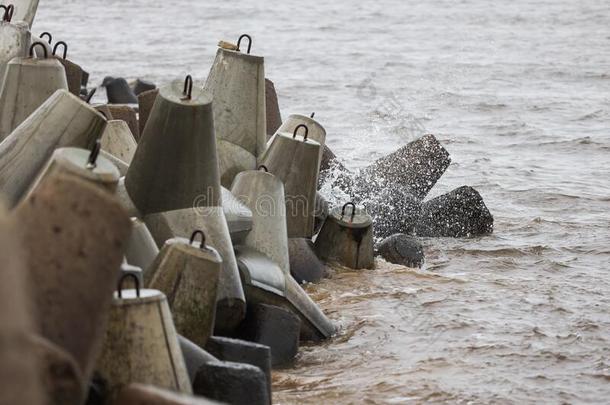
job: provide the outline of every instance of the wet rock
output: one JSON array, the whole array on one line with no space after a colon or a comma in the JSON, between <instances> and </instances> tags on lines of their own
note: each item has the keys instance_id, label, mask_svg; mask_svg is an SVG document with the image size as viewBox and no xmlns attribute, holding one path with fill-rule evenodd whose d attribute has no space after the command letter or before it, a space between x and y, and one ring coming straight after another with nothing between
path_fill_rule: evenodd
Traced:
<instances>
[{"instance_id":1,"label":"wet rock","mask_svg":"<svg viewBox=\"0 0 610 405\"><path fill-rule=\"evenodd\" d=\"M139 140L140 135L137 114L135 109L127 105L107 105L113 120L121 120L126 122L130 129L132 134L136 140Z\"/></svg>"},{"instance_id":2,"label":"wet rock","mask_svg":"<svg viewBox=\"0 0 610 405\"><path fill-rule=\"evenodd\" d=\"M432 237L468 237L493 233L494 220L478 191L471 187L463 186L446 194L425 202L422 207L414 232L417 236Z\"/></svg>"},{"instance_id":3,"label":"wet rock","mask_svg":"<svg viewBox=\"0 0 610 405\"><path fill-rule=\"evenodd\" d=\"M395 152L378 160L361 172L360 176L370 180L372 177L381 188L403 189L422 201L447 169L451 161L449 154L433 135L426 135L401 148Z\"/></svg>"},{"instance_id":4,"label":"wet rock","mask_svg":"<svg viewBox=\"0 0 610 405\"><path fill-rule=\"evenodd\" d=\"M203 365L198 371L193 386L194 394L204 396L219 401L234 405L267 405L271 402L267 390L266 377L262 370L257 367L247 364L228 362L211 362Z\"/></svg>"},{"instance_id":5,"label":"wet rock","mask_svg":"<svg viewBox=\"0 0 610 405\"><path fill-rule=\"evenodd\" d=\"M217 362L218 360L216 357L189 340L179 335L178 338L185 363L191 383L194 382L197 372L200 369L202 365L212 362Z\"/></svg>"},{"instance_id":6,"label":"wet rock","mask_svg":"<svg viewBox=\"0 0 610 405\"><path fill-rule=\"evenodd\" d=\"M301 322L299 317L288 310L280 307L263 304L259 304L249 309L247 315L240 329L240 335L246 339L269 347L271 351L271 362L273 367L284 365L291 364L298 352Z\"/></svg>"},{"instance_id":7,"label":"wet rock","mask_svg":"<svg viewBox=\"0 0 610 405\"><path fill-rule=\"evenodd\" d=\"M139 112L139 130L140 134L144 133L145 126L147 122L158 94L159 90L157 89L141 92L138 96Z\"/></svg>"},{"instance_id":8,"label":"wet rock","mask_svg":"<svg viewBox=\"0 0 610 405\"><path fill-rule=\"evenodd\" d=\"M313 243L310 239L302 238L290 238L288 242L290 265L290 270L293 277L297 282L301 284L305 282L317 282L327 275L327 270L324 264L319 259L314 252L313 247Z\"/></svg>"},{"instance_id":9,"label":"wet rock","mask_svg":"<svg viewBox=\"0 0 610 405\"><path fill-rule=\"evenodd\" d=\"M155 387L151 385L137 384L131 384L123 389L116 400L112 405L213 405L218 403L204 398L178 394L177 393Z\"/></svg>"},{"instance_id":10,"label":"wet rock","mask_svg":"<svg viewBox=\"0 0 610 405\"><path fill-rule=\"evenodd\" d=\"M208 341L206 345L206 349L211 354L220 360L248 364L258 367L263 371L266 377L269 396L271 400L271 352L268 346L252 342L242 340L223 337L213 336Z\"/></svg>"},{"instance_id":11,"label":"wet rock","mask_svg":"<svg viewBox=\"0 0 610 405\"><path fill-rule=\"evenodd\" d=\"M153 90L157 88L155 84L150 81L138 78L135 83L133 89L134 92L136 96L138 96L142 93L148 91Z\"/></svg>"},{"instance_id":12,"label":"wet rock","mask_svg":"<svg viewBox=\"0 0 610 405\"><path fill-rule=\"evenodd\" d=\"M402 265L413 268L417 268L423 265L425 258L423 246L418 240L411 236L403 234L396 234L385 239L377 246L377 252L387 261L394 264Z\"/></svg>"},{"instance_id":13,"label":"wet rock","mask_svg":"<svg viewBox=\"0 0 610 405\"><path fill-rule=\"evenodd\" d=\"M138 101L136 95L130 87L127 81L123 78L118 78L106 77L104 80L102 85L106 88L107 95L109 104L137 104Z\"/></svg>"},{"instance_id":14,"label":"wet rock","mask_svg":"<svg viewBox=\"0 0 610 405\"><path fill-rule=\"evenodd\" d=\"M267 135L271 136L279 129L282 124L281 112L280 112L278 100L274 84L271 80L265 78L266 98L266 117Z\"/></svg>"}]
</instances>

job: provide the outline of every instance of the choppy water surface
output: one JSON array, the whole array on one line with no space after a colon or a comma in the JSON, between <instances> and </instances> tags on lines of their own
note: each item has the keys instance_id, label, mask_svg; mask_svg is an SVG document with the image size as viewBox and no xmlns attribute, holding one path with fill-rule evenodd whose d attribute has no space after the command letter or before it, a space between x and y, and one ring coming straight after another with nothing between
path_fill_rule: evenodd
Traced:
<instances>
[{"instance_id":1,"label":"choppy water surface","mask_svg":"<svg viewBox=\"0 0 610 405\"><path fill-rule=\"evenodd\" d=\"M304 348L294 368L275 373L275 403L401 403L410 402L483 403L607 403L610 392L610 162L610 4L606 0L574 1L570 0L491 2L480 0L422 2L405 0L276 2L42 0L34 32L50 31L70 44L70 56L90 71L96 84L107 74L149 78L159 83L190 73L203 81L213 59L218 39L234 40L244 31L254 36L253 53L265 55L267 75L276 83L283 113L315 111L328 130L328 144L353 168L361 167L425 132L435 133L450 152L454 163L432 193L436 195L465 184L477 187L497 220L493 237L463 240L426 239L427 267L420 271L379 263L378 270L354 273L344 270L309 290L342 329L340 336L323 345Z\"/></svg>"}]
</instances>

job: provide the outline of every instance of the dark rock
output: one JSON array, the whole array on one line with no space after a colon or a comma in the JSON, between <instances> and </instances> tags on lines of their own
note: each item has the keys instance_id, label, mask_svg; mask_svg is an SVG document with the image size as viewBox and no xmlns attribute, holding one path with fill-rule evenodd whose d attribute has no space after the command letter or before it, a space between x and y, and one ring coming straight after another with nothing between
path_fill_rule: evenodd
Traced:
<instances>
[{"instance_id":1,"label":"dark rock","mask_svg":"<svg viewBox=\"0 0 610 405\"><path fill-rule=\"evenodd\" d=\"M324 144L322 158L320 164L318 184L319 188L327 182L337 183L336 186L343 190L345 189L349 189L349 183L350 185L352 180L348 181L353 175L336 156L330 148Z\"/></svg>"},{"instance_id":2,"label":"dark rock","mask_svg":"<svg viewBox=\"0 0 610 405\"><path fill-rule=\"evenodd\" d=\"M248 340L268 346L271 351L271 361L273 366L277 366L289 364L293 361L298 352L301 321L299 317L288 310L280 307L263 304L258 304L253 308L249 308L246 318L240 328L240 334Z\"/></svg>"},{"instance_id":3,"label":"dark rock","mask_svg":"<svg viewBox=\"0 0 610 405\"><path fill-rule=\"evenodd\" d=\"M191 383L193 383L198 370L205 364L218 361L217 358L212 355L189 340L179 335L178 338L183 357L184 359Z\"/></svg>"},{"instance_id":4,"label":"dark rock","mask_svg":"<svg viewBox=\"0 0 610 405\"><path fill-rule=\"evenodd\" d=\"M425 258L423 247L421 243L416 239L408 235L402 234L395 234L385 239L378 245L377 250L380 255L388 262L414 268L423 266Z\"/></svg>"},{"instance_id":5,"label":"dark rock","mask_svg":"<svg viewBox=\"0 0 610 405\"><path fill-rule=\"evenodd\" d=\"M87 88L88 84L89 76L90 76L88 72L84 70L82 71L81 82L81 87Z\"/></svg>"},{"instance_id":6,"label":"dark rock","mask_svg":"<svg viewBox=\"0 0 610 405\"><path fill-rule=\"evenodd\" d=\"M329 213L329 205L326 199L318 192L316 194L314 215L315 219L314 226L314 235L318 233L322 227Z\"/></svg>"},{"instance_id":7,"label":"dark rock","mask_svg":"<svg viewBox=\"0 0 610 405\"><path fill-rule=\"evenodd\" d=\"M395 152L378 160L362 171L361 176L368 178L375 178L375 182L383 188L395 189L399 188L409 192L422 201L444 173L451 161L449 154L433 135L426 135L421 138L406 145Z\"/></svg>"},{"instance_id":8,"label":"dark rock","mask_svg":"<svg viewBox=\"0 0 610 405\"><path fill-rule=\"evenodd\" d=\"M327 276L327 271L325 266L316 255L313 248L313 244L311 240L304 238L290 238L288 242L290 266L290 270L293 277L298 283L309 282L317 282L322 278Z\"/></svg>"},{"instance_id":9,"label":"dark rock","mask_svg":"<svg viewBox=\"0 0 610 405\"><path fill-rule=\"evenodd\" d=\"M266 117L267 135L272 136L279 129L282 124L281 112L280 112L278 100L274 84L271 80L265 78L266 96Z\"/></svg>"},{"instance_id":10,"label":"dark rock","mask_svg":"<svg viewBox=\"0 0 610 405\"><path fill-rule=\"evenodd\" d=\"M153 90L157 88L155 84L149 81L141 79L138 78L135 83L134 86L133 90L136 96L139 96L142 92Z\"/></svg>"},{"instance_id":11,"label":"dark rock","mask_svg":"<svg viewBox=\"0 0 610 405\"><path fill-rule=\"evenodd\" d=\"M102 85L106 88L107 95L109 104L137 104L138 101L136 95L130 87L127 81L123 78L118 78L106 77L104 80Z\"/></svg>"},{"instance_id":12,"label":"dark rock","mask_svg":"<svg viewBox=\"0 0 610 405\"><path fill-rule=\"evenodd\" d=\"M246 364L230 362L211 362L201 366L197 373L193 386L194 394L204 396L219 401L234 405L268 405L270 401L267 389L266 377L262 370L257 367Z\"/></svg>"},{"instance_id":13,"label":"dark rock","mask_svg":"<svg viewBox=\"0 0 610 405\"><path fill-rule=\"evenodd\" d=\"M272 398L271 391L271 352L268 346L252 342L242 340L223 337L211 336L206 343L206 349L211 354L220 360L248 364L258 367L263 371L266 377L269 396L270 400Z\"/></svg>"},{"instance_id":14,"label":"dark rock","mask_svg":"<svg viewBox=\"0 0 610 405\"><path fill-rule=\"evenodd\" d=\"M426 202L423 205L415 227L415 234L419 236L432 237L468 237L493 233L493 217L486 206L480 194L472 187L464 186Z\"/></svg>"}]
</instances>

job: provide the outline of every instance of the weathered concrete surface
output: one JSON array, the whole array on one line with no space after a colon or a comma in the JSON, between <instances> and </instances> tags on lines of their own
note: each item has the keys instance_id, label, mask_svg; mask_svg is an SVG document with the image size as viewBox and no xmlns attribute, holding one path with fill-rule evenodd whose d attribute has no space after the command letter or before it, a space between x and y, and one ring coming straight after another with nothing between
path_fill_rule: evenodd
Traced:
<instances>
[{"instance_id":1,"label":"weathered concrete surface","mask_svg":"<svg viewBox=\"0 0 610 405\"><path fill-rule=\"evenodd\" d=\"M136 111L133 107L129 105L113 104L106 105L106 106L111 115L111 119L117 120L121 120L125 121L128 125L135 139L139 140L140 136L138 118Z\"/></svg>"},{"instance_id":2,"label":"weathered concrete surface","mask_svg":"<svg viewBox=\"0 0 610 405\"><path fill-rule=\"evenodd\" d=\"M267 167L268 171L276 176L284 183L285 193L288 237L313 237L315 201L319 163L319 154L321 146L318 142L309 139L305 140L303 136L304 131L301 129L301 134L294 137L292 133L278 133L274 136L270 145L261 160L261 164Z\"/></svg>"},{"instance_id":3,"label":"weathered concrete surface","mask_svg":"<svg viewBox=\"0 0 610 405\"><path fill-rule=\"evenodd\" d=\"M31 35L28 24L15 20L11 23L0 21L0 89L2 88L5 75L6 66L13 58L20 57L26 57L28 54L30 45L32 42Z\"/></svg>"},{"instance_id":4,"label":"weathered concrete surface","mask_svg":"<svg viewBox=\"0 0 610 405\"><path fill-rule=\"evenodd\" d=\"M0 260L2 267L0 274L0 342L0 379L2 386L0 393L0 404L24 404L43 405L43 394L40 388L41 382L38 373L40 362L26 342L26 337L35 330L34 318L32 314L31 297L27 282L26 252L22 247L22 240L18 225L14 219L9 219L3 205L0 203Z\"/></svg>"},{"instance_id":5,"label":"weathered concrete surface","mask_svg":"<svg viewBox=\"0 0 610 405\"><path fill-rule=\"evenodd\" d=\"M240 279L234 252L227 224L222 207L203 207L196 209L190 208L162 213L148 215L144 219L158 246L162 246L165 241L174 237L190 238L193 229L201 229L205 234L207 243L218 251L223 260L223 269L219 278L215 331L222 334L232 331L241 321L245 315L245 298Z\"/></svg>"},{"instance_id":6,"label":"weathered concrete surface","mask_svg":"<svg viewBox=\"0 0 610 405\"><path fill-rule=\"evenodd\" d=\"M200 397L195 397L157 388L151 385L137 384L132 384L122 389L113 405L216 405L221 405L217 402Z\"/></svg>"},{"instance_id":7,"label":"weathered concrete surface","mask_svg":"<svg viewBox=\"0 0 610 405\"><path fill-rule=\"evenodd\" d=\"M42 336L66 350L76 359L86 379L90 379L95 360L100 351L112 295L131 228L131 223L124 210L114 196L75 176L48 176L14 211L27 243L24 247L27 255L30 281Z\"/></svg>"},{"instance_id":8,"label":"weathered concrete surface","mask_svg":"<svg viewBox=\"0 0 610 405\"><path fill-rule=\"evenodd\" d=\"M121 270L117 279L117 283L127 275L130 275L123 282L124 288L135 288L144 284L143 270L139 267L128 264L125 260L121 265Z\"/></svg>"},{"instance_id":9,"label":"weathered concrete surface","mask_svg":"<svg viewBox=\"0 0 610 405\"><path fill-rule=\"evenodd\" d=\"M102 149L129 165L131 163L137 147L137 143L129 127L125 121L119 120L110 120L107 124L106 128L102 136L101 141Z\"/></svg>"},{"instance_id":10,"label":"weathered concrete surface","mask_svg":"<svg viewBox=\"0 0 610 405\"><path fill-rule=\"evenodd\" d=\"M104 157L104 158L113 163L118 170L122 179L126 175L129 167L127 163L114 156L103 150L100 151L100 156ZM126 189L125 192L126 194Z\"/></svg>"},{"instance_id":11,"label":"weathered concrete surface","mask_svg":"<svg viewBox=\"0 0 610 405\"><path fill-rule=\"evenodd\" d=\"M492 233L494 220L478 191L471 187L463 186L444 195L435 198L424 203L414 231L416 235L427 237L468 237L488 234Z\"/></svg>"},{"instance_id":12,"label":"weathered concrete surface","mask_svg":"<svg viewBox=\"0 0 610 405\"><path fill-rule=\"evenodd\" d=\"M412 236L403 234L395 234L383 240L377 247L377 252L388 262L414 268L422 267L425 260L425 256L422 244Z\"/></svg>"},{"instance_id":13,"label":"weathered concrete surface","mask_svg":"<svg viewBox=\"0 0 610 405\"><path fill-rule=\"evenodd\" d=\"M147 80L138 78L133 86L133 90L137 97L138 96L144 92L156 89L156 85L152 82Z\"/></svg>"},{"instance_id":14,"label":"weathered concrete surface","mask_svg":"<svg viewBox=\"0 0 610 405\"><path fill-rule=\"evenodd\" d=\"M80 97L83 72L81 66L67 59L62 58L58 58L59 62L63 65L65 71L68 87L70 93L78 97Z\"/></svg>"},{"instance_id":15,"label":"weathered concrete surface","mask_svg":"<svg viewBox=\"0 0 610 405\"><path fill-rule=\"evenodd\" d=\"M375 183L384 188L403 188L422 201L447 169L451 161L449 154L433 135L426 135L401 148L395 152L378 160L361 172L361 176L365 179L375 179Z\"/></svg>"},{"instance_id":16,"label":"weathered concrete surface","mask_svg":"<svg viewBox=\"0 0 610 405\"><path fill-rule=\"evenodd\" d=\"M213 97L214 118L216 133L218 140L218 155L222 186L229 188L235 176L242 171L256 169L257 160L266 148L266 120L264 58L236 51L219 48L204 87Z\"/></svg>"},{"instance_id":17,"label":"weathered concrete surface","mask_svg":"<svg viewBox=\"0 0 610 405\"><path fill-rule=\"evenodd\" d=\"M127 82L124 78L115 78L108 80L106 80L110 78L104 78L104 85L106 89L107 97L109 104L137 104L138 102L137 98L135 94Z\"/></svg>"},{"instance_id":18,"label":"weathered concrete surface","mask_svg":"<svg viewBox=\"0 0 610 405\"><path fill-rule=\"evenodd\" d=\"M265 81L265 88L266 122L266 128L267 136L272 136L279 129L282 124L281 112L279 106L278 99L274 84L272 81L266 78Z\"/></svg>"},{"instance_id":19,"label":"weathered concrete surface","mask_svg":"<svg viewBox=\"0 0 610 405\"><path fill-rule=\"evenodd\" d=\"M12 60L7 64L4 79L4 84L0 90L0 141L4 139L51 96L59 89L68 89L65 69L56 58L40 59L29 57L19 57Z\"/></svg>"},{"instance_id":20,"label":"weathered concrete surface","mask_svg":"<svg viewBox=\"0 0 610 405\"><path fill-rule=\"evenodd\" d=\"M262 370L257 367L247 364L220 361L205 364L200 368L193 384L193 389L195 394L204 396L215 400L234 405L270 405L270 400L267 389L266 378Z\"/></svg>"},{"instance_id":21,"label":"weathered concrete surface","mask_svg":"<svg viewBox=\"0 0 610 405\"><path fill-rule=\"evenodd\" d=\"M168 211L190 208L196 203L198 207L220 206L221 197L211 96L206 92L194 87L191 99L184 99L184 81L176 81L161 88L156 100L144 133L140 140L125 180L127 191L143 216Z\"/></svg>"},{"instance_id":22,"label":"weathered concrete surface","mask_svg":"<svg viewBox=\"0 0 610 405\"><path fill-rule=\"evenodd\" d=\"M242 340L223 337L213 336L208 341L206 345L206 350L221 361L225 361L248 364L257 367L262 370L266 377L270 403L272 397L271 382L271 352L269 346Z\"/></svg>"},{"instance_id":23,"label":"weathered concrete surface","mask_svg":"<svg viewBox=\"0 0 610 405\"><path fill-rule=\"evenodd\" d=\"M139 112L139 130L140 134L144 134L145 127L153 107L159 91L158 89L141 92L138 96Z\"/></svg>"},{"instance_id":24,"label":"weathered concrete surface","mask_svg":"<svg viewBox=\"0 0 610 405\"><path fill-rule=\"evenodd\" d=\"M122 290L122 299L115 293L112 303L107 331L104 340L103 350L98 359L96 370L107 388L110 401L115 399L123 387L131 383L151 384L158 387L188 394L193 392L166 298L162 292L148 289L140 290L138 295L136 290Z\"/></svg>"},{"instance_id":25,"label":"weathered concrete surface","mask_svg":"<svg viewBox=\"0 0 610 405\"><path fill-rule=\"evenodd\" d=\"M99 112L65 90L58 90L0 144L0 187L9 206L14 206L21 198L53 152L54 148L70 146L88 149L92 146L95 140L100 137L106 127L106 120Z\"/></svg>"},{"instance_id":26,"label":"weathered concrete surface","mask_svg":"<svg viewBox=\"0 0 610 405\"><path fill-rule=\"evenodd\" d=\"M306 282L310 282L314 283L319 281L328 275L326 267L319 259L315 253L313 243L310 239L302 238L292 238L288 240L290 264L290 271L293 278L300 284Z\"/></svg>"},{"instance_id":27,"label":"weathered concrete surface","mask_svg":"<svg viewBox=\"0 0 610 405\"><path fill-rule=\"evenodd\" d=\"M136 218L132 218L132 231L127 246L125 254L128 263L140 267L146 274L156 258L159 251L157 244L152 236L145 223Z\"/></svg>"},{"instance_id":28,"label":"weathered concrete surface","mask_svg":"<svg viewBox=\"0 0 610 405\"><path fill-rule=\"evenodd\" d=\"M252 230L245 238L243 244L259 251L277 263L286 274L290 274L286 217L284 187L280 179L272 174L260 171L246 171L239 174L234 179L231 192L252 211L253 218Z\"/></svg>"},{"instance_id":29,"label":"weathered concrete surface","mask_svg":"<svg viewBox=\"0 0 610 405\"><path fill-rule=\"evenodd\" d=\"M240 329L241 335L248 340L270 347L271 357L273 367L290 365L298 353L301 322L300 318L290 311L280 307L264 304L260 304L249 308L246 318Z\"/></svg>"},{"instance_id":30,"label":"weathered concrete surface","mask_svg":"<svg viewBox=\"0 0 610 405\"><path fill-rule=\"evenodd\" d=\"M30 190L26 195L32 192L46 177L56 175L70 175L75 176L107 191L113 195L116 191L120 177L120 173L114 164L102 156L98 156L94 166L88 165L91 152L87 150L78 148L59 148L56 149L36 180L32 184Z\"/></svg>"},{"instance_id":31,"label":"weathered concrete surface","mask_svg":"<svg viewBox=\"0 0 610 405\"><path fill-rule=\"evenodd\" d=\"M197 372L201 366L210 362L216 362L218 359L191 341L179 335L178 337L184 360L189 376L191 383L193 383Z\"/></svg>"},{"instance_id":32,"label":"weathered concrete surface","mask_svg":"<svg viewBox=\"0 0 610 405\"><path fill-rule=\"evenodd\" d=\"M39 0L12 0L7 4L13 4L15 8L12 20L16 22L21 21L25 21L29 27L32 27L36 14L38 6Z\"/></svg>"},{"instance_id":33,"label":"weathered concrete surface","mask_svg":"<svg viewBox=\"0 0 610 405\"><path fill-rule=\"evenodd\" d=\"M86 381L79 366L72 356L61 348L41 337L35 335L31 335L26 339L31 352L39 361L39 368L38 372L42 379L41 384L42 391L45 393L45 405L81 405L85 399L86 393ZM12 402L12 404L28 404L31 402ZM28 387L29 390L34 387Z\"/></svg>"},{"instance_id":34,"label":"weathered concrete surface","mask_svg":"<svg viewBox=\"0 0 610 405\"><path fill-rule=\"evenodd\" d=\"M212 334L214 327L219 274L222 269L222 259L216 250L196 240L190 245L189 240L182 238L174 238L166 241L146 275L146 285L153 289L157 289L165 293L172 313L177 332L198 345L203 347Z\"/></svg>"},{"instance_id":35,"label":"weathered concrete surface","mask_svg":"<svg viewBox=\"0 0 610 405\"><path fill-rule=\"evenodd\" d=\"M374 267L373 219L362 209L347 205L333 209L326 220L315 242L315 250L319 258L326 261L335 261L344 266L355 269L370 269Z\"/></svg>"},{"instance_id":36,"label":"weathered concrete surface","mask_svg":"<svg viewBox=\"0 0 610 405\"><path fill-rule=\"evenodd\" d=\"M292 277L285 274L278 266L266 256L249 247L241 246L236 248L239 269L249 306L260 304L267 304L281 307L290 310L301 318L301 339L318 341L333 336L335 328L331 321L327 318L317 305Z\"/></svg>"},{"instance_id":37,"label":"weathered concrete surface","mask_svg":"<svg viewBox=\"0 0 610 405\"><path fill-rule=\"evenodd\" d=\"M296 128L300 125L306 125L308 129L308 139L314 140L320 144L320 163L322 159L326 143L326 130L321 124L312 117L300 114L291 114L280 127L277 132L280 133L284 133L293 134ZM272 138L268 144L269 147L273 140Z\"/></svg>"},{"instance_id":38,"label":"weathered concrete surface","mask_svg":"<svg viewBox=\"0 0 610 405\"><path fill-rule=\"evenodd\" d=\"M221 186L222 200L222 205L225 216L226 217L232 242L236 244L242 243L253 227L253 212L242 202L227 189Z\"/></svg>"}]
</instances>

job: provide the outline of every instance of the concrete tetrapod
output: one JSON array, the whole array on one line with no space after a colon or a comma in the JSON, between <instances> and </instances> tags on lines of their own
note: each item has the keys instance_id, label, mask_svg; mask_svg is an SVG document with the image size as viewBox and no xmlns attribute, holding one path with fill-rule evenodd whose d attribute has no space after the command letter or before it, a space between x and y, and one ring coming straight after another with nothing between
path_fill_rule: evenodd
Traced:
<instances>
[{"instance_id":1,"label":"concrete tetrapod","mask_svg":"<svg viewBox=\"0 0 610 405\"><path fill-rule=\"evenodd\" d=\"M27 253L30 280L42 336L66 350L75 358L83 372L83 377L88 380L91 376L95 360L100 351L112 294L120 268L131 225L126 213L113 195L75 176L54 175L47 176L29 196L15 208L15 214L28 243L24 247Z\"/></svg>"},{"instance_id":2,"label":"concrete tetrapod","mask_svg":"<svg viewBox=\"0 0 610 405\"><path fill-rule=\"evenodd\" d=\"M149 288L158 289L166 294L177 331L183 336L202 347L213 333L215 316L219 274L222 269L222 259L216 250L206 245L204 232L197 231L192 234L190 241L183 238L174 238L166 241L163 247L146 275L146 284ZM202 239L198 246L192 246L198 236Z\"/></svg>"},{"instance_id":3,"label":"concrete tetrapod","mask_svg":"<svg viewBox=\"0 0 610 405\"><path fill-rule=\"evenodd\" d=\"M106 385L110 403L116 398L123 387L131 383L151 384L161 388L188 394L193 392L166 297L163 293L157 290L145 289L141 290L138 285L136 289L123 290L121 284L127 278L123 278L113 299L107 331L104 339L103 350L97 361L96 370L100 378Z\"/></svg>"},{"instance_id":4,"label":"concrete tetrapod","mask_svg":"<svg viewBox=\"0 0 610 405\"><path fill-rule=\"evenodd\" d=\"M145 275L159 253L158 247L155 241L145 223L136 218L132 218L132 231L125 254L128 263L141 268Z\"/></svg>"},{"instance_id":5,"label":"concrete tetrapod","mask_svg":"<svg viewBox=\"0 0 610 405\"><path fill-rule=\"evenodd\" d=\"M0 89L2 89L5 75L6 65L14 58L27 56L31 41L31 34L29 30L29 26L23 22L17 22L13 23L2 21L2 15L3 9L0 9Z\"/></svg>"},{"instance_id":6,"label":"concrete tetrapod","mask_svg":"<svg viewBox=\"0 0 610 405\"><path fill-rule=\"evenodd\" d=\"M146 126L145 131L141 138L125 179L125 185L130 197L143 216L151 214L193 207L196 202L199 207L220 206L221 197L211 97L207 92L193 87L192 79L189 75L184 83L177 81L161 88Z\"/></svg>"},{"instance_id":7,"label":"concrete tetrapod","mask_svg":"<svg viewBox=\"0 0 610 405\"><path fill-rule=\"evenodd\" d=\"M155 387L151 385L137 384L132 384L122 389L113 405L220 405L220 403L201 397L195 397L177 393Z\"/></svg>"},{"instance_id":8,"label":"concrete tetrapod","mask_svg":"<svg viewBox=\"0 0 610 405\"><path fill-rule=\"evenodd\" d=\"M212 247L218 251L223 261L223 268L219 276L215 328L215 332L219 334L229 333L240 323L245 315L245 298L240 279L233 247L230 237L226 219L222 207L202 207L198 208L190 208L149 215L143 219L156 241L158 246L162 246L166 240L176 237L189 238L193 229L200 229L206 234L206 241Z\"/></svg>"},{"instance_id":9,"label":"concrete tetrapod","mask_svg":"<svg viewBox=\"0 0 610 405\"><path fill-rule=\"evenodd\" d=\"M42 43L35 43L30 48L29 57L16 57L6 65L5 81L0 92L0 141L4 140L7 136L59 89L68 89L65 70L61 63L56 58L33 58L33 49L37 46L44 49Z\"/></svg>"},{"instance_id":10,"label":"concrete tetrapod","mask_svg":"<svg viewBox=\"0 0 610 405\"><path fill-rule=\"evenodd\" d=\"M138 118L138 115L135 109L131 105L115 104L109 104L105 106L112 117L113 120L120 120L125 121L128 125L132 133L137 141L140 137Z\"/></svg>"},{"instance_id":11,"label":"concrete tetrapod","mask_svg":"<svg viewBox=\"0 0 610 405\"><path fill-rule=\"evenodd\" d=\"M313 118L314 113L310 116L307 116L299 114L291 114L282 124L276 133L288 133L292 135L299 125L305 125L308 129L308 139L318 142L321 146L320 151L320 161L321 163L326 141L326 130L320 123ZM274 139L271 138L268 143L269 147Z\"/></svg>"},{"instance_id":12,"label":"concrete tetrapod","mask_svg":"<svg viewBox=\"0 0 610 405\"><path fill-rule=\"evenodd\" d=\"M39 0L10 0L9 3L14 5L14 14L12 18L13 21L25 21L31 28L35 18L38 6Z\"/></svg>"},{"instance_id":13,"label":"concrete tetrapod","mask_svg":"<svg viewBox=\"0 0 610 405\"><path fill-rule=\"evenodd\" d=\"M234 244L242 243L253 227L253 215L252 211L226 188L222 187L221 189L222 195L222 205L229 229L231 237Z\"/></svg>"},{"instance_id":14,"label":"concrete tetrapod","mask_svg":"<svg viewBox=\"0 0 610 405\"><path fill-rule=\"evenodd\" d=\"M24 404L43 405L43 394L40 388L41 383L38 372L40 362L31 350L25 338L34 331L34 323L30 303L31 299L26 279L27 271L24 252L22 248L17 225L13 219L9 219L3 206L0 206L0 259L2 266L0 273L0 336L0 405Z\"/></svg>"},{"instance_id":15,"label":"concrete tetrapod","mask_svg":"<svg viewBox=\"0 0 610 405\"><path fill-rule=\"evenodd\" d=\"M53 54L56 59L62 64L65 70L68 86L69 91L75 96L80 97L81 91L81 84L83 80L83 76L84 72L82 68L77 64L67 59L67 54L68 48L67 44L63 41L58 41L54 46L53 50ZM57 56L57 53L59 46L63 46L63 50L62 57Z\"/></svg>"},{"instance_id":16,"label":"concrete tetrapod","mask_svg":"<svg viewBox=\"0 0 610 405\"><path fill-rule=\"evenodd\" d=\"M320 259L328 261L336 261L340 264L353 269L374 269L374 250L372 218L365 212L350 202L341 207L334 208L327 218L315 242L315 250ZM351 206L351 210L347 209Z\"/></svg>"},{"instance_id":17,"label":"concrete tetrapod","mask_svg":"<svg viewBox=\"0 0 610 405\"><path fill-rule=\"evenodd\" d=\"M289 259L284 190L283 184L277 177L260 169L259 171L246 171L239 174L235 177L232 187L232 193L252 211L253 217L253 224L252 229L245 239L243 244L255 249L264 254L277 263L286 274L290 274L290 263Z\"/></svg>"},{"instance_id":18,"label":"concrete tetrapod","mask_svg":"<svg viewBox=\"0 0 610 405\"><path fill-rule=\"evenodd\" d=\"M103 150L114 156L129 165L131 162L137 148L137 143L129 127L125 121L121 120L109 120L101 140Z\"/></svg>"},{"instance_id":19,"label":"concrete tetrapod","mask_svg":"<svg viewBox=\"0 0 610 405\"><path fill-rule=\"evenodd\" d=\"M58 90L3 141L0 145L0 187L10 207L14 206L22 197L56 148L70 146L89 149L102 134L106 125L106 121L104 117L89 105L71 94L66 90Z\"/></svg>"},{"instance_id":20,"label":"concrete tetrapod","mask_svg":"<svg viewBox=\"0 0 610 405\"><path fill-rule=\"evenodd\" d=\"M308 127L301 124L291 133L280 132L275 135L272 142L262 158L262 164L284 183L285 193L288 237L292 238L299 237L312 237L314 228L314 214L321 146L318 142L308 139ZM298 135L300 129L303 135Z\"/></svg>"},{"instance_id":21,"label":"concrete tetrapod","mask_svg":"<svg viewBox=\"0 0 610 405\"><path fill-rule=\"evenodd\" d=\"M266 78L265 81L266 90L265 88L266 104L266 130L268 136L272 136L279 129L282 124L281 112L280 111L277 94L275 88L274 83L270 80Z\"/></svg>"},{"instance_id":22,"label":"concrete tetrapod","mask_svg":"<svg viewBox=\"0 0 610 405\"><path fill-rule=\"evenodd\" d=\"M214 103L214 118L216 133L218 140L218 154L222 186L229 188L235 176L242 171L256 169L258 159L266 149L266 120L264 58L250 54L252 39L247 35L242 35L239 40L237 50L219 48L204 87L213 95ZM247 38L249 41L247 53L240 51L241 41Z\"/></svg>"},{"instance_id":23,"label":"concrete tetrapod","mask_svg":"<svg viewBox=\"0 0 610 405\"><path fill-rule=\"evenodd\" d=\"M158 89L151 90L145 91L138 95L139 115L139 130L140 134L144 134L145 127L149 117L159 91Z\"/></svg>"},{"instance_id":24,"label":"concrete tetrapod","mask_svg":"<svg viewBox=\"0 0 610 405\"><path fill-rule=\"evenodd\" d=\"M78 148L60 148L55 150L49 161L37 179L33 183L28 194L37 187L39 183L49 176L57 174L72 175L76 176L93 184L113 194L116 190L121 175L115 165L103 157L96 154L99 152L99 144L95 145L92 151Z\"/></svg>"},{"instance_id":25,"label":"concrete tetrapod","mask_svg":"<svg viewBox=\"0 0 610 405\"><path fill-rule=\"evenodd\" d=\"M191 383L193 383L197 372L202 365L211 362L216 362L218 359L191 341L179 335L178 338Z\"/></svg>"},{"instance_id":26,"label":"concrete tetrapod","mask_svg":"<svg viewBox=\"0 0 610 405\"><path fill-rule=\"evenodd\" d=\"M327 318L317 305L290 275L286 275L271 259L259 252L249 247L241 246L236 249L240 274L249 305L266 304L284 308L299 316L301 320L301 339L317 341L331 337L335 332L335 328L331 321Z\"/></svg>"}]
</instances>

